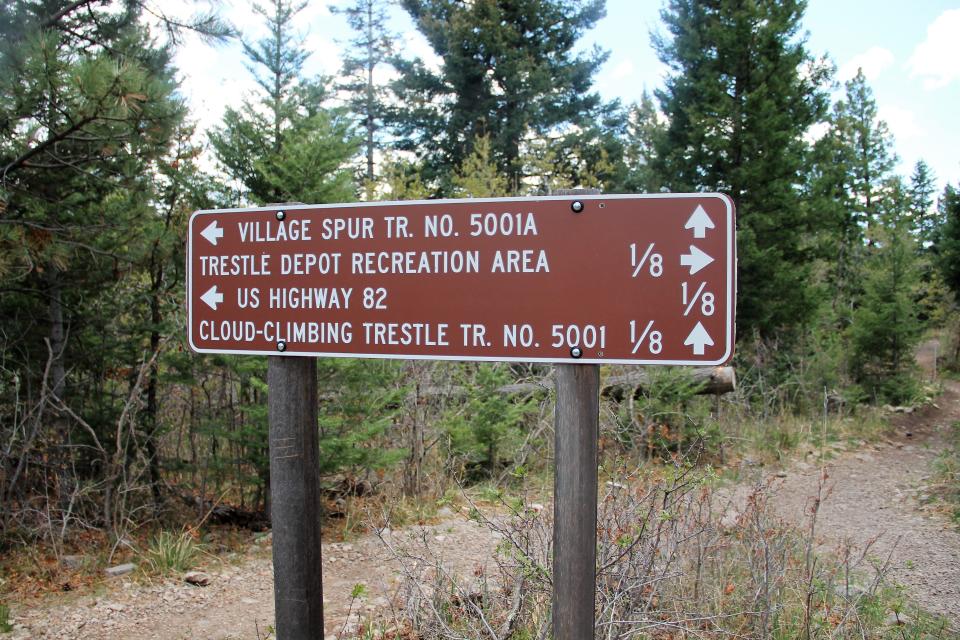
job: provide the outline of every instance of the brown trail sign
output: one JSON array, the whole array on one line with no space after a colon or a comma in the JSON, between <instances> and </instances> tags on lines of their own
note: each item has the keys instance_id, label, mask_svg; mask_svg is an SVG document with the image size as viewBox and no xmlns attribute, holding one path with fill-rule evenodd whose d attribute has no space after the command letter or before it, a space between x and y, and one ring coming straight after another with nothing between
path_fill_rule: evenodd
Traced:
<instances>
[{"instance_id":1,"label":"brown trail sign","mask_svg":"<svg viewBox=\"0 0 960 640\"><path fill-rule=\"evenodd\" d=\"M189 222L187 264L188 337L192 348L203 353L556 362L555 492L553 632L556 640L581 640L594 634L599 363L720 365L732 357L736 285L733 201L721 194L603 195L577 193L553 197L289 206L195 212ZM305 640L324 635L318 491L316 370L313 358L272 357L268 371L276 631L281 640Z\"/></svg>"},{"instance_id":2,"label":"brown trail sign","mask_svg":"<svg viewBox=\"0 0 960 640\"><path fill-rule=\"evenodd\" d=\"M195 212L190 220L188 240L189 343L198 352L506 361L565 362L643 364L725 364L733 350L735 291L734 206L721 194L663 194L659 195L596 195L291 206Z\"/></svg>"}]
</instances>

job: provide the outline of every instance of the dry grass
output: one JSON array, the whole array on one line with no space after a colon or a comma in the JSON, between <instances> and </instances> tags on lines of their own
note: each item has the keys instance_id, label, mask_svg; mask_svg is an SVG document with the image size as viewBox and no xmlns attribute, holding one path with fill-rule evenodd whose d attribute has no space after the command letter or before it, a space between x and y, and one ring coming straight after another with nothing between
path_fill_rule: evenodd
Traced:
<instances>
[{"instance_id":1,"label":"dry grass","mask_svg":"<svg viewBox=\"0 0 960 640\"><path fill-rule=\"evenodd\" d=\"M950 637L945 622L913 612L905 625L890 622L889 617L904 608L902 596L886 583L886 559L874 557L870 545L860 549L844 544L827 556L814 553L819 498L811 501L805 529L792 528L772 515L765 481L736 492L715 488L708 474L695 467L683 464L666 467L647 465L613 475L600 502L598 534L598 565L595 638L609 640L644 638L766 638L786 639L943 638ZM389 546L405 571L403 609L393 624L410 626L422 640L459 639L519 640L550 637L552 520L550 509L534 508L530 502L504 500L501 505L510 515L488 517L478 508L471 513L502 540L496 555L496 570L465 576L448 571L424 538L412 546Z\"/></svg>"}]
</instances>

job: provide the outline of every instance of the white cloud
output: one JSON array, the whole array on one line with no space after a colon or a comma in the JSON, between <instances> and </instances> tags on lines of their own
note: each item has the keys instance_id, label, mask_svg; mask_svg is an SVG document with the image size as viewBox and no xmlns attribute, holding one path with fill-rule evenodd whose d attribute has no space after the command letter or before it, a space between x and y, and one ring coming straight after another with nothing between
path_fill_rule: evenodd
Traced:
<instances>
[{"instance_id":1,"label":"white cloud","mask_svg":"<svg viewBox=\"0 0 960 640\"><path fill-rule=\"evenodd\" d=\"M634 67L633 63L629 58L619 63L610 73L610 78L614 80L622 80L634 75Z\"/></svg>"},{"instance_id":2,"label":"white cloud","mask_svg":"<svg viewBox=\"0 0 960 640\"><path fill-rule=\"evenodd\" d=\"M201 131L219 123L226 105L238 106L245 95L256 87L254 79L244 66L245 59L235 44L211 46L195 36L189 36L177 50L174 61L179 70L181 79L180 92L188 98L192 118L196 120Z\"/></svg>"},{"instance_id":3,"label":"white cloud","mask_svg":"<svg viewBox=\"0 0 960 640\"><path fill-rule=\"evenodd\" d=\"M926 39L917 46L907 63L911 77L922 77L924 89L930 90L942 87L960 78L960 9L954 9L942 13L928 26Z\"/></svg>"},{"instance_id":4,"label":"white cloud","mask_svg":"<svg viewBox=\"0 0 960 640\"><path fill-rule=\"evenodd\" d=\"M827 122L817 122L810 126L804 135L804 138L808 143L813 144L822 138L830 130L830 124Z\"/></svg>"},{"instance_id":5,"label":"white cloud","mask_svg":"<svg viewBox=\"0 0 960 640\"><path fill-rule=\"evenodd\" d=\"M410 58L420 58L428 69L436 72L442 68L443 63L443 59L437 55L423 34L415 30L409 30L401 33L397 41L397 47L404 56Z\"/></svg>"},{"instance_id":6,"label":"white cloud","mask_svg":"<svg viewBox=\"0 0 960 640\"><path fill-rule=\"evenodd\" d=\"M333 76L338 74L341 66L342 58L342 52L334 40L320 36L314 36L308 35L304 42L306 49L312 53L304 63L304 75L308 77L319 74Z\"/></svg>"},{"instance_id":7,"label":"white cloud","mask_svg":"<svg viewBox=\"0 0 960 640\"><path fill-rule=\"evenodd\" d=\"M862 69L867 80L874 80L887 68L894 63L894 54L884 47L874 46L866 51L856 55L841 66L838 71L838 79L842 81L850 80L856 75L858 70Z\"/></svg>"},{"instance_id":8,"label":"white cloud","mask_svg":"<svg viewBox=\"0 0 960 640\"><path fill-rule=\"evenodd\" d=\"M925 131L918 121L914 113L910 109L895 105L879 105L878 110L878 118L886 123L898 144L909 144L913 141L925 135Z\"/></svg>"}]
</instances>

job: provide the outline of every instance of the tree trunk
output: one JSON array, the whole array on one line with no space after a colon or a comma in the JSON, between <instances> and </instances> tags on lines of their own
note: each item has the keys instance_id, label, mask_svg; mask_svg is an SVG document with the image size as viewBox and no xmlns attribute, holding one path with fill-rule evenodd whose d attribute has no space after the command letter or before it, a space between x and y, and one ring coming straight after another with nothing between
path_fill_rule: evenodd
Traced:
<instances>
[{"instance_id":1,"label":"tree trunk","mask_svg":"<svg viewBox=\"0 0 960 640\"><path fill-rule=\"evenodd\" d=\"M160 468L156 440L159 423L158 416L158 393L159 363L157 358L152 362L147 385L147 397L145 417L145 448L148 460L148 471L154 505L154 515L159 517L163 506L163 500L161 491ZM152 284L151 301L151 320L150 353L155 354L159 348L161 337L159 331L159 326L162 320L160 300L160 290L163 280L163 268L161 264L154 272L154 280Z\"/></svg>"},{"instance_id":2,"label":"tree trunk","mask_svg":"<svg viewBox=\"0 0 960 640\"><path fill-rule=\"evenodd\" d=\"M373 75L374 71L373 30L373 2L367 2L367 76L366 99L366 129L367 136L366 143L367 177L368 183L372 183L374 179L374 134L375 126L374 117L375 113L374 86Z\"/></svg>"},{"instance_id":3,"label":"tree trunk","mask_svg":"<svg viewBox=\"0 0 960 640\"><path fill-rule=\"evenodd\" d=\"M50 390L55 398L54 403L58 404L65 401L66 386L64 354L66 341L63 315L61 274L52 264L47 266L50 331L49 344L52 359L50 370ZM69 506L70 485L69 470L69 431L67 417L56 407L53 413L53 426L59 447L56 457L57 491L62 512L66 513Z\"/></svg>"},{"instance_id":4,"label":"tree trunk","mask_svg":"<svg viewBox=\"0 0 960 640\"><path fill-rule=\"evenodd\" d=\"M421 395L420 390L420 373L419 368L415 362L411 362L409 368L414 377L414 388L413 405L409 411L410 429L409 433L410 439L410 453L405 471L405 493L410 496L418 496L422 489L422 467L424 455L424 434L423 425L419 415L419 407Z\"/></svg>"}]
</instances>

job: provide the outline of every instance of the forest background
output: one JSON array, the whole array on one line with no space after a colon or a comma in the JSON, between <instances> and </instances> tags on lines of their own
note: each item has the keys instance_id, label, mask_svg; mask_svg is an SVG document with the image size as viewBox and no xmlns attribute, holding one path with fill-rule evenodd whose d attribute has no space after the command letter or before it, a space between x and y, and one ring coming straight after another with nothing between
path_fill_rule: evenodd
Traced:
<instances>
[{"instance_id":1,"label":"forest background","mask_svg":"<svg viewBox=\"0 0 960 640\"><path fill-rule=\"evenodd\" d=\"M392 30L384 0L356 0L339 6L353 33L337 77L307 77L303 67L312 50L296 25L305 4L276 0L255 6L268 35L248 41L218 14L168 15L144 0L15 0L0 9L0 545L43 544L56 556L92 537L115 553L133 552L152 531L198 523L215 506L228 506L236 522L262 527L269 515L265 358L193 355L185 343L184 270L186 219L196 209L295 201L307 202L538 195L573 187L601 188L606 193L720 191L731 194L738 207L738 391L720 401L699 396L700 386L682 371L658 370L643 389L605 399L601 441L604 457L670 461L694 451L700 464L724 464L751 448L777 457L800 441L799 419L841 419L881 404L915 404L930 395L914 365L913 350L926 329L945 329L944 365L957 361L955 294L960 287L960 195L955 184L940 190L929 166L921 159L906 176L897 174L894 143L862 71L840 85L831 62L809 50L801 30L805 2L666 2L656 52L670 72L662 88L632 104L603 100L593 86L606 52L576 45L604 14L603 0L403 0L399 3L441 62L435 67L409 55ZM548 367L323 359L318 364L321 457L331 513L344 515L343 497L363 493L415 503L434 502L458 485L483 482L504 485L550 468L550 393L506 394L496 391L510 382L545 380ZM178 88L172 56L187 34L199 34L211 43L239 37L258 89L230 106L209 134L200 134Z\"/></svg>"}]
</instances>

